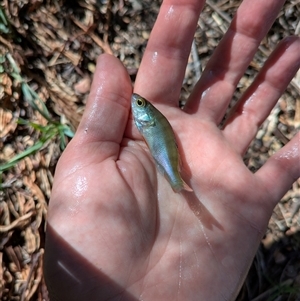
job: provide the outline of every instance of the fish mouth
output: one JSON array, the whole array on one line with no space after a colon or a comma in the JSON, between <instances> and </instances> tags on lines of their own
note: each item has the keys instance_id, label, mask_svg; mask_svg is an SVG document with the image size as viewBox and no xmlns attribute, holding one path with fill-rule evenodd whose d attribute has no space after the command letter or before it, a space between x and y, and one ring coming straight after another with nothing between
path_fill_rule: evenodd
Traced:
<instances>
[{"instance_id":1,"label":"fish mouth","mask_svg":"<svg viewBox=\"0 0 300 301\"><path fill-rule=\"evenodd\" d=\"M140 99L140 96L138 94L134 93L133 93L131 97L131 102L135 102L139 97Z\"/></svg>"},{"instance_id":2,"label":"fish mouth","mask_svg":"<svg viewBox=\"0 0 300 301\"><path fill-rule=\"evenodd\" d=\"M133 93L131 97L131 107L133 111L133 109L135 104L138 97L138 95L134 93Z\"/></svg>"},{"instance_id":3,"label":"fish mouth","mask_svg":"<svg viewBox=\"0 0 300 301\"><path fill-rule=\"evenodd\" d=\"M134 93L132 95L132 99L136 99L135 100L140 97L138 94Z\"/></svg>"}]
</instances>

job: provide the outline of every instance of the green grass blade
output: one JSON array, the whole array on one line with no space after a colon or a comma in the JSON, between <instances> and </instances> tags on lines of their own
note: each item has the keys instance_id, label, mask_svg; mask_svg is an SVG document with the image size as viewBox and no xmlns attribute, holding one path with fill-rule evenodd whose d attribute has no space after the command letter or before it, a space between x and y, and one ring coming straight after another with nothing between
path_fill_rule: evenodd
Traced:
<instances>
[{"instance_id":1,"label":"green grass blade","mask_svg":"<svg viewBox=\"0 0 300 301\"><path fill-rule=\"evenodd\" d=\"M27 148L26 150L15 156L10 160L6 163L0 165L0 172L2 172L12 167L21 160L30 155L41 149L44 144L44 142L43 141L39 141L32 146Z\"/></svg>"}]
</instances>

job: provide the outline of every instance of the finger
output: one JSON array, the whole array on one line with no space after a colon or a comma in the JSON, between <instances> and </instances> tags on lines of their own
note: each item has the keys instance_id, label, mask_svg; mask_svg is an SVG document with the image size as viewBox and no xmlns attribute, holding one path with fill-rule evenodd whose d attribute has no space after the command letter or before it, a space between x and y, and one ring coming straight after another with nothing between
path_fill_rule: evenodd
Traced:
<instances>
[{"instance_id":1,"label":"finger","mask_svg":"<svg viewBox=\"0 0 300 301\"><path fill-rule=\"evenodd\" d=\"M162 101L166 103L171 103L175 106L178 106L178 101L188 58L193 38L200 12L204 4L205 0L165 0L162 4L159 14L153 29L141 63L135 84L135 92L152 101L158 102Z\"/></svg>"},{"instance_id":2,"label":"finger","mask_svg":"<svg viewBox=\"0 0 300 301\"><path fill-rule=\"evenodd\" d=\"M244 0L238 10L227 32L214 53L187 103L184 110L191 113L199 112L199 118L204 118L212 121L218 124L222 119L238 83L252 59L257 49L260 42L271 26L284 2L284 0L272 1L274 0ZM200 98L202 103L199 104Z\"/></svg>"},{"instance_id":3,"label":"finger","mask_svg":"<svg viewBox=\"0 0 300 301\"><path fill-rule=\"evenodd\" d=\"M97 146L97 155L99 160L103 160L109 156L117 156L119 149L119 145L122 139L130 110L130 99L132 91L131 83L128 73L120 61L112 56L104 54L99 56L89 97L83 116L75 136L71 142L72 152L79 152L81 156L84 156L83 151L90 152L90 146Z\"/></svg>"},{"instance_id":4,"label":"finger","mask_svg":"<svg viewBox=\"0 0 300 301\"><path fill-rule=\"evenodd\" d=\"M298 132L294 138L286 145L269 159L268 160L263 167L256 172L256 176L258 177L269 196L270 201L274 200L273 201L273 207L277 203L291 186L300 176L300 132Z\"/></svg>"},{"instance_id":5,"label":"finger","mask_svg":"<svg viewBox=\"0 0 300 301\"><path fill-rule=\"evenodd\" d=\"M300 67L300 39L296 37L290 37L281 42L271 56L267 61L253 83L242 97L235 110L225 126L224 130L224 134L227 139L235 148L239 153L243 154L252 140L255 136L259 127L269 114L277 101L282 94L293 77Z\"/></svg>"}]
</instances>

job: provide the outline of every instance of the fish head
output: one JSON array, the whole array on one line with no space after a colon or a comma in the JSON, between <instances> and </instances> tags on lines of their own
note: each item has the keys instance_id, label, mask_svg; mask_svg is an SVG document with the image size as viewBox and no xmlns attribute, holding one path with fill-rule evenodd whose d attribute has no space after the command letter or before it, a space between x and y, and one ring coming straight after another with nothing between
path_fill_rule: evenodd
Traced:
<instances>
[{"instance_id":1,"label":"fish head","mask_svg":"<svg viewBox=\"0 0 300 301\"><path fill-rule=\"evenodd\" d=\"M133 117L136 125L140 132L141 130L142 132L143 127L152 126L155 121L152 114L151 105L147 100L139 95L134 93L132 96L131 101L131 105Z\"/></svg>"}]
</instances>

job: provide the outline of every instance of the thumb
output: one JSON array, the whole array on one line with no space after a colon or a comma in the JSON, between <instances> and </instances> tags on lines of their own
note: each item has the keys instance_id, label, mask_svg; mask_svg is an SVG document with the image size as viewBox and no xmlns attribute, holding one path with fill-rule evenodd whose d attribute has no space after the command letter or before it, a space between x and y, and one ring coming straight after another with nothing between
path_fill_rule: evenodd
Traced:
<instances>
[{"instance_id":1,"label":"thumb","mask_svg":"<svg viewBox=\"0 0 300 301\"><path fill-rule=\"evenodd\" d=\"M119 60L110 55L106 54L99 56L90 93L84 114L72 143L77 146L90 145L96 143L99 147L97 150L98 155L103 157L102 160L112 156L117 156L119 151L119 145L123 137L130 109L130 100L132 89L130 78L126 70Z\"/></svg>"},{"instance_id":2,"label":"thumb","mask_svg":"<svg viewBox=\"0 0 300 301\"><path fill-rule=\"evenodd\" d=\"M82 163L79 165L87 165L101 162L108 158L117 159L120 145L128 119L130 108L130 100L132 89L130 78L126 70L120 61L111 55L104 54L98 57L96 68L90 93L82 119L74 137L67 147L58 163L57 170L62 166L61 176L65 176L65 173L69 173L68 169L74 165L74 161Z\"/></svg>"}]
</instances>

